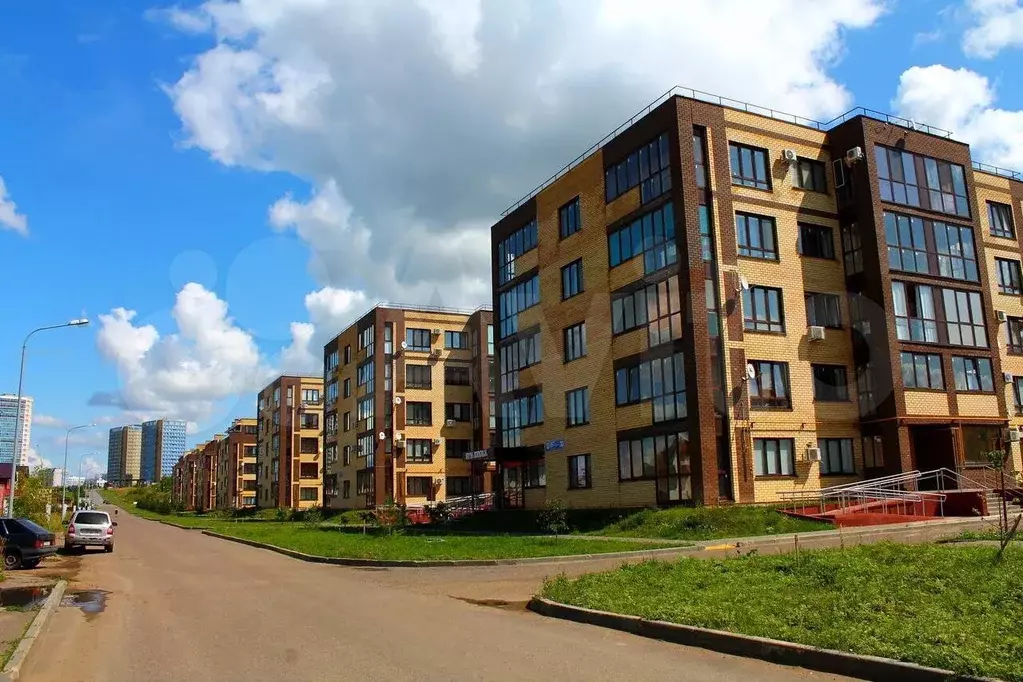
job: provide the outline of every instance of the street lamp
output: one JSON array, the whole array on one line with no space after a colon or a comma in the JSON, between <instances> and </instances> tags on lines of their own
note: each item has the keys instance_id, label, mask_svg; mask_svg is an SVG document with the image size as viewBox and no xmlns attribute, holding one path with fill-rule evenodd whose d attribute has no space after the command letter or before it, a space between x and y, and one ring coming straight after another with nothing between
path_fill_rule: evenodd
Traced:
<instances>
[{"instance_id":1,"label":"street lamp","mask_svg":"<svg viewBox=\"0 0 1023 682\"><path fill-rule=\"evenodd\" d=\"M83 467L84 459L92 455L97 455L100 453L85 453L80 456L78 469L79 473L79 493L78 497L82 498L87 487L86 483L86 479L83 474Z\"/></svg>"},{"instance_id":2,"label":"street lamp","mask_svg":"<svg viewBox=\"0 0 1023 682\"><path fill-rule=\"evenodd\" d=\"M22 412L22 406L21 401L23 389L23 382L27 345L30 338L37 332L68 327L83 327L89 325L89 320L85 318L77 318L62 324L45 326L34 329L25 337L22 346L17 399L17 414L15 428L16 435L21 424ZM12 454L11 492L8 499L7 516L13 516L14 510L14 502L16 490L17 470L18 462L15 462ZM15 447L15 452L19 448Z\"/></svg>"},{"instance_id":3,"label":"street lamp","mask_svg":"<svg viewBox=\"0 0 1023 682\"><path fill-rule=\"evenodd\" d=\"M76 430L87 428L95 427L97 424L91 423L68 428L66 434L62 482L61 515L62 520L65 512L65 503L68 473L67 466L69 438L71 433Z\"/></svg>"}]
</instances>

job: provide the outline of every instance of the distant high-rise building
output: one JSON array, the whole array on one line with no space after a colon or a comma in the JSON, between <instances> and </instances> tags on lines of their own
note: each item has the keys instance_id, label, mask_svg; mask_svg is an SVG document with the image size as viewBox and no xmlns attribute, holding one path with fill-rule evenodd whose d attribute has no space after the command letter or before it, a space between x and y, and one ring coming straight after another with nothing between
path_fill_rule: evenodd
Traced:
<instances>
[{"instance_id":1,"label":"distant high-rise building","mask_svg":"<svg viewBox=\"0 0 1023 682\"><path fill-rule=\"evenodd\" d=\"M19 415L17 395L3 393L0 397L0 464L17 461L19 466L27 466L27 456L30 442L33 398L23 396L21 400L21 410Z\"/></svg>"},{"instance_id":2,"label":"distant high-rise building","mask_svg":"<svg viewBox=\"0 0 1023 682\"><path fill-rule=\"evenodd\" d=\"M142 427L138 425L127 425L110 429L108 444L108 479L115 485L129 485L140 480L142 431Z\"/></svg>"},{"instance_id":3,"label":"distant high-rise building","mask_svg":"<svg viewBox=\"0 0 1023 682\"><path fill-rule=\"evenodd\" d=\"M172 475L173 468L185 451L186 422L182 420L165 419L144 422L141 426L142 432L140 479L145 482L154 482L163 477Z\"/></svg>"}]
</instances>

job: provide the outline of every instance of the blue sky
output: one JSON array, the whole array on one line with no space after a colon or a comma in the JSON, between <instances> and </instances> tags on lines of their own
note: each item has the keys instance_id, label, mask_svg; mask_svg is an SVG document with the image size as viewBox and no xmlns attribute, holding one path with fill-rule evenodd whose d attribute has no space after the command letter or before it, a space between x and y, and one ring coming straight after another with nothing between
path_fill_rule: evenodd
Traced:
<instances>
[{"instance_id":1,"label":"blue sky","mask_svg":"<svg viewBox=\"0 0 1023 682\"><path fill-rule=\"evenodd\" d=\"M65 2L4 4L0 9L0 177L28 232L0 228L0 251L9 285L0 333L0 391L16 391L20 340L33 327L88 315L93 327L41 333L31 342L25 385L44 421L34 427L33 446L41 457L55 462L62 455L63 429L46 425L104 421L102 428L76 433L71 462L94 450L105 465L105 428L143 416L181 416L193 422L192 443L254 411L252 388L278 368L314 371L317 345L375 300L473 305L486 300L486 227L504 207L649 100L676 83L824 119L853 104L905 113L952 128L992 161L1023 166L1023 93L1017 86L1023 36L990 30L993 21L1011 21L1012 4L993 0L805 3L785 0L768 9L724 1L672 18L673 9L651 9L649 21L622 10L622 3L546 0L503 5L476 0L359 3L354 0L187 3L171 8L125 1ZM720 45L722 66L697 70L692 54L702 39L697 25L705 21L741 22L765 64L749 70L727 55L739 45ZM960 104L899 96L901 77L904 88L973 93ZM1001 135L1014 143L993 142L987 113L995 108L1015 113ZM564 38L545 26L548 16L574 17L580 37ZM601 46L633 43L639 36L646 46L625 60ZM131 319L99 321L118 307L137 312ZM177 320L172 314L177 296L189 281L201 286L187 289ZM97 393L119 395L115 405L94 405ZM509 21L519 22L519 35L503 31ZM432 248L424 263L409 255ZM217 304L229 305L229 319L217 314ZM815 26L828 36L808 41ZM910 73L911 67L949 67ZM569 92L579 104L558 99Z\"/></svg>"}]
</instances>

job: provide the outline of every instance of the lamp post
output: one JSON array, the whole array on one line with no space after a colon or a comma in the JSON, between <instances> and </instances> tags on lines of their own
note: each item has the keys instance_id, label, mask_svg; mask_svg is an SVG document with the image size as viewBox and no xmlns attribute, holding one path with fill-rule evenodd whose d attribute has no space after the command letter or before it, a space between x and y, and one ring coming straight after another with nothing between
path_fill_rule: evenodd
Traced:
<instances>
[{"instance_id":1,"label":"lamp post","mask_svg":"<svg viewBox=\"0 0 1023 682\"><path fill-rule=\"evenodd\" d=\"M86 479L83 474L83 463L85 458L91 455L97 454L99 453L84 453L79 458L79 465L78 469L79 473L79 498L83 497L86 489L87 491Z\"/></svg>"},{"instance_id":2,"label":"lamp post","mask_svg":"<svg viewBox=\"0 0 1023 682\"><path fill-rule=\"evenodd\" d=\"M62 483L62 488L61 507L62 519L65 512L65 507L67 483L68 474L67 465L69 440L70 434L74 431L81 429L95 427L97 424L91 423L72 427L66 430Z\"/></svg>"},{"instance_id":3,"label":"lamp post","mask_svg":"<svg viewBox=\"0 0 1023 682\"><path fill-rule=\"evenodd\" d=\"M22 415L22 406L21 401L23 389L23 382L27 345L30 338L37 332L68 327L83 327L89 325L89 320L85 318L77 318L62 324L45 326L34 329L24 338L21 354L17 400L17 413L15 429L17 439ZM11 491L8 499L7 516L13 516L14 510L14 502L16 491L17 470L18 462L14 461L15 457L12 456ZM18 450L16 441L14 450L16 455Z\"/></svg>"}]
</instances>

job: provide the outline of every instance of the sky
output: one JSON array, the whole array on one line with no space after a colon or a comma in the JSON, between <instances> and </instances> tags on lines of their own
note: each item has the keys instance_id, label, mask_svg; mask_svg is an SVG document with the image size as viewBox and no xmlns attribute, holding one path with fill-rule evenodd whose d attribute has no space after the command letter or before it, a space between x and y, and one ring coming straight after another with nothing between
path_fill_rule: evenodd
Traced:
<instances>
[{"instance_id":1,"label":"sky","mask_svg":"<svg viewBox=\"0 0 1023 682\"><path fill-rule=\"evenodd\" d=\"M108 427L163 416L188 420L190 445L255 412L255 392L281 371L320 374L322 344L379 301L474 308L489 301L489 227L512 203L670 87L680 85L825 121L859 105L945 128L972 145L975 160L1023 170L1023 7L1020 0L369 0L219 0L149 5L133 0L0 3L0 260L7 283L0 326L0 392L16 392L21 344L29 330L86 315L92 324L33 335L26 361L25 394L35 398L32 462L61 466L68 427L95 423L70 435L69 469L104 470Z\"/></svg>"}]
</instances>

